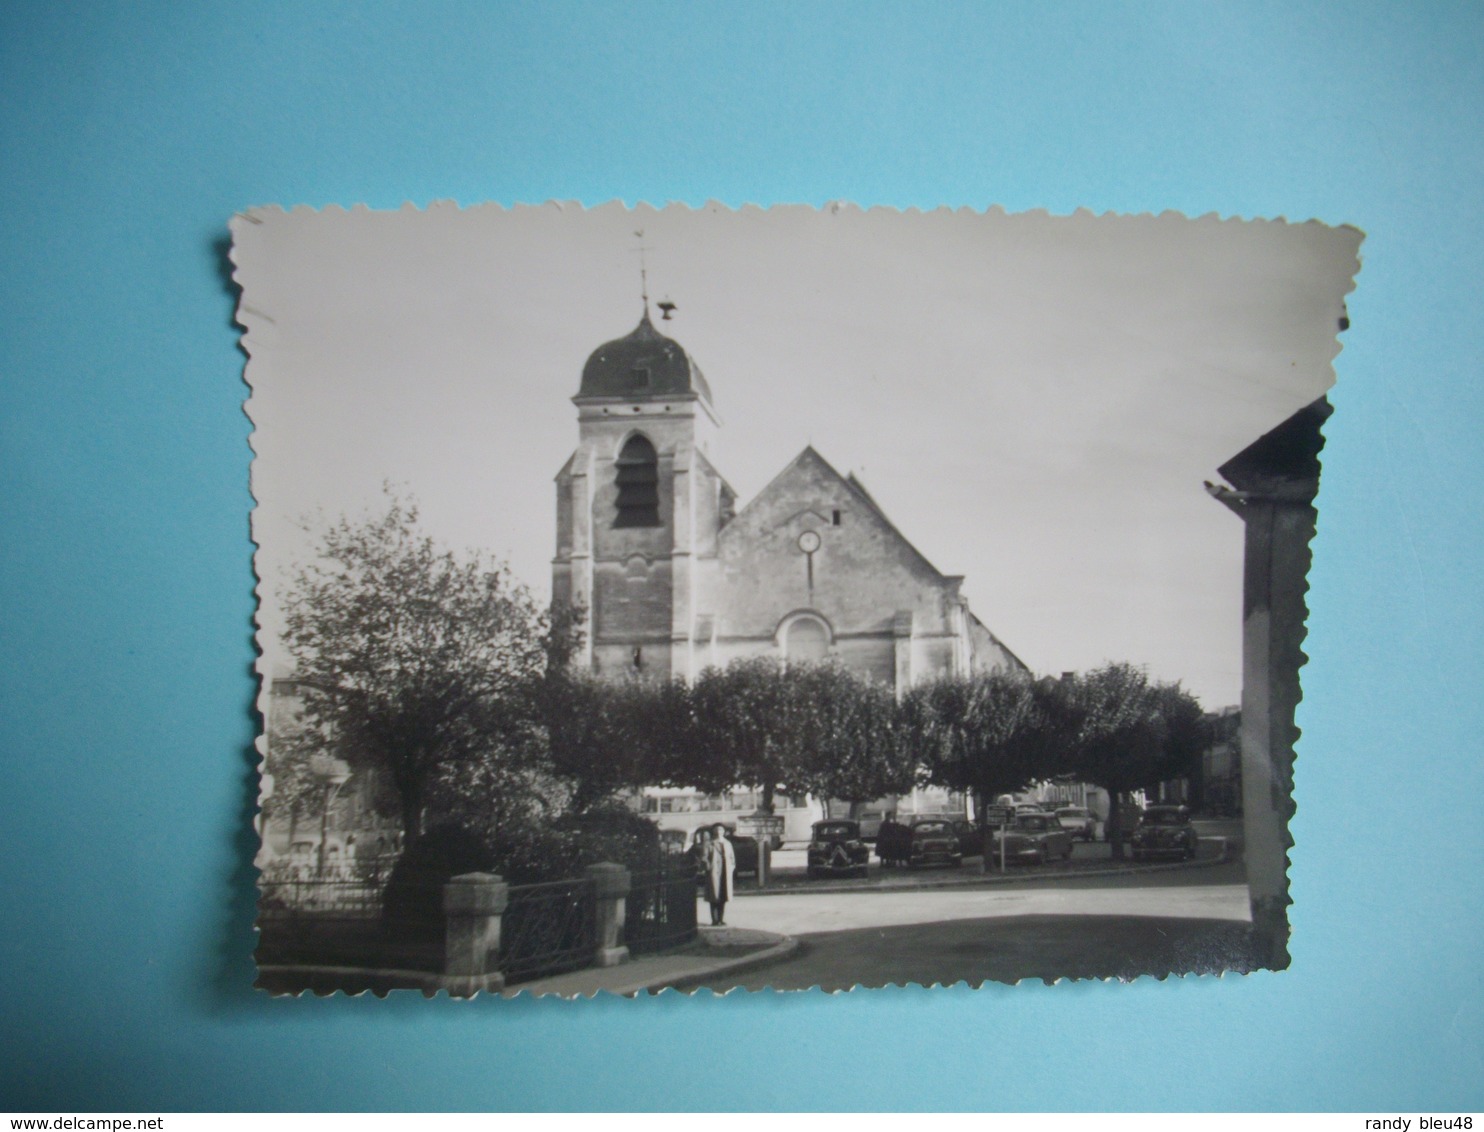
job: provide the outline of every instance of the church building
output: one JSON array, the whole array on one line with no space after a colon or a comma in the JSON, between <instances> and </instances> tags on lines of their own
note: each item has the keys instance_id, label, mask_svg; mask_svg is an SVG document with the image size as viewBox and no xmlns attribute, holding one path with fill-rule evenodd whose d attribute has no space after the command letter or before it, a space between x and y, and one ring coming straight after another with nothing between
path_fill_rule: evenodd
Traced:
<instances>
[{"instance_id":1,"label":"church building","mask_svg":"<svg viewBox=\"0 0 1484 1132\"><path fill-rule=\"evenodd\" d=\"M761 654L808 661L832 657L901 691L928 678L1025 667L973 613L961 591L963 577L942 574L907 540L854 475L844 475L808 446L745 506L709 456L710 441L719 427L710 387L689 353L653 326L647 308L632 333L598 347L587 360L576 397L579 444L556 478L557 543L553 569L553 599L573 603L584 611L583 663L598 671L693 679L706 668Z\"/></svg>"}]
</instances>

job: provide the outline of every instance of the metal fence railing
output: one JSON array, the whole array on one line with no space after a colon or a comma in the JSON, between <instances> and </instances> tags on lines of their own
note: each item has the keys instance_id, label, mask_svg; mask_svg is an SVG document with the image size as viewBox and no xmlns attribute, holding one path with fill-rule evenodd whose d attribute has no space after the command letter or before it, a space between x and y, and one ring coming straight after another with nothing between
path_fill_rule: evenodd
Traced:
<instances>
[{"instance_id":1,"label":"metal fence railing","mask_svg":"<svg viewBox=\"0 0 1484 1132\"><path fill-rule=\"evenodd\" d=\"M501 925L500 967L508 981L515 982L581 968L591 962L597 943L597 931L594 885L587 879L572 879L546 883L511 887Z\"/></svg>"},{"instance_id":2,"label":"metal fence railing","mask_svg":"<svg viewBox=\"0 0 1484 1132\"><path fill-rule=\"evenodd\" d=\"M261 964L328 966L377 969L441 970L443 943L386 923L383 915L386 889L396 857L381 857L328 865L324 870L300 861L280 861L263 868L259 880L257 961Z\"/></svg>"},{"instance_id":3,"label":"metal fence railing","mask_svg":"<svg viewBox=\"0 0 1484 1132\"><path fill-rule=\"evenodd\" d=\"M396 857L378 857L319 869L302 863L278 862L263 868L259 880L259 919L280 919L306 915L372 919L380 915L385 890Z\"/></svg>"},{"instance_id":4,"label":"metal fence railing","mask_svg":"<svg viewBox=\"0 0 1484 1132\"><path fill-rule=\"evenodd\" d=\"M394 910L386 906L386 890L394 860L370 861L318 871L286 864L264 868L259 880L259 963L438 971L442 967L444 948L441 886L416 900L399 899ZM553 882L511 886L501 919L499 968L512 983L583 968L591 963L598 945L597 899L592 879L572 878ZM635 955L682 945L696 938L696 878L690 858L656 858L654 869L632 872L622 942Z\"/></svg>"},{"instance_id":5,"label":"metal fence railing","mask_svg":"<svg viewBox=\"0 0 1484 1132\"><path fill-rule=\"evenodd\" d=\"M697 935L696 903L697 889L695 873L687 858L667 867L632 874L630 892L627 899L624 941L634 955L656 951L691 942Z\"/></svg>"}]
</instances>

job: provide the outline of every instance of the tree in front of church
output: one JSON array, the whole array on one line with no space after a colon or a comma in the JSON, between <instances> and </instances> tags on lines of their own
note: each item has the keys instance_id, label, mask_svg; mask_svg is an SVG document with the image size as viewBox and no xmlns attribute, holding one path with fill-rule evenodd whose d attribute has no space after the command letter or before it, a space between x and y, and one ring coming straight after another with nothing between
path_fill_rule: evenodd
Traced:
<instances>
[{"instance_id":1,"label":"tree in front of church","mask_svg":"<svg viewBox=\"0 0 1484 1132\"><path fill-rule=\"evenodd\" d=\"M910 690L901 706L903 735L919 753L928 783L973 795L979 813L999 795L1016 792L1033 782L1050 778L1062 771L1062 722L1049 685L1036 683L1023 673L995 671L940 679ZM986 854L991 834L987 826L984 832Z\"/></svg>"},{"instance_id":2,"label":"tree in front of church","mask_svg":"<svg viewBox=\"0 0 1484 1132\"><path fill-rule=\"evenodd\" d=\"M789 793L859 803L910 791L918 779L919 763L915 747L904 739L894 691L835 662L790 666L786 676L799 734L785 779Z\"/></svg>"},{"instance_id":3,"label":"tree in front of church","mask_svg":"<svg viewBox=\"0 0 1484 1132\"><path fill-rule=\"evenodd\" d=\"M605 679L588 670L566 665L551 667L543 686L543 709L552 772L570 788L569 809L581 813L610 804L621 792L673 781L684 775L687 759L680 753L690 748L691 713L686 685L678 680Z\"/></svg>"},{"instance_id":4,"label":"tree in front of church","mask_svg":"<svg viewBox=\"0 0 1484 1132\"><path fill-rule=\"evenodd\" d=\"M1153 684L1143 670L1127 662L1115 662L1063 679L1057 687L1058 702L1069 740L1066 768L1083 780L1108 790L1111 803L1106 833L1115 859L1123 858L1121 795L1192 773L1206 743L1206 727L1199 701L1177 683Z\"/></svg>"},{"instance_id":5,"label":"tree in front of church","mask_svg":"<svg viewBox=\"0 0 1484 1132\"><path fill-rule=\"evenodd\" d=\"M674 745L666 781L719 792L740 784L757 788L764 812L773 812L776 793L864 801L912 788L917 768L916 755L899 741L895 700L890 690L834 662L782 664L777 658L759 657L734 661L726 667L708 669L698 677L689 694L691 721L687 739Z\"/></svg>"},{"instance_id":6,"label":"tree in front of church","mask_svg":"<svg viewBox=\"0 0 1484 1132\"><path fill-rule=\"evenodd\" d=\"M324 736L330 751L354 767L374 766L395 789L407 843L417 841L436 795L461 796L476 786L478 795L519 809L547 785L539 692L554 638L551 616L504 567L477 554L461 557L441 549L419 529L417 508L389 495L388 509L381 516L356 522L343 518L324 533L317 560L299 569L285 595L285 644L293 658L308 731Z\"/></svg>"},{"instance_id":7,"label":"tree in front of church","mask_svg":"<svg viewBox=\"0 0 1484 1132\"><path fill-rule=\"evenodd\" d=\"M773 657L756 657L736 660L724 668L708 668L696 678L689 695L692 718L690 738L668 777L716 794L739 785L754 786L762 797L760 809L773 813L773 799L796 759L799 742L785 668Z\"/></svg>"}]
</instances>

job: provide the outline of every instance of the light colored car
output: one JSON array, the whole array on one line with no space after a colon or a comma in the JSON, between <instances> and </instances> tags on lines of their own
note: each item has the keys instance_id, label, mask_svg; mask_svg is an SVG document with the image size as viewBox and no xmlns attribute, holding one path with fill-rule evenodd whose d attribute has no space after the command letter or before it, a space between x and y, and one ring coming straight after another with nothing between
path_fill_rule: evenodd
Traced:
<instances>
[{"instance_id":1,"label":"light colored car","mask_svg":"<svg viewBox=\"0 0 1484 1132\"><path fill-rule=\"evenodd\" d=\"M1088 810L1081 807L1064 807L1056 810L1056 816L1060 823L1074 838L1090 842L1096 839L1097 818Z\"/></svg>"},{"instance_id":2,"label":"light colored car","mask_svg":"<svg viewBox=\"0 0 1484 1132\"><path fill-rule=\"evenodd\" d=\"M1063 828L1055 815L1046 813L1019 813L1014 823L1003 835L1004 847L1003 855L1007 862L1043 864L1058 859L1065 861L1071 857L1073 849L1071 834ZM997 860L1001 852L1001 836L996 830L992 850Z\"/></svg>"}]
</instances>

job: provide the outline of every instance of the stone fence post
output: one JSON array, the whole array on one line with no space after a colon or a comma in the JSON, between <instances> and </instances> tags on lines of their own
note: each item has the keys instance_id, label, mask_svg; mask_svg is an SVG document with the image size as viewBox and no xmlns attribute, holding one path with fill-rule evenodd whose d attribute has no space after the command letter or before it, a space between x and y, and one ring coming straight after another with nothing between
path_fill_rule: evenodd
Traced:
<instances>
[{"instance_id":1,"label":"stone fence post","mask_svg":"<svg viewBox=\"0 0 1484 1132\"><path fill-rule=\"evenodd\" d=\"M596 946L593 965L600 967L610 967L629 961L629 949L619 943L626 918L626 898L631 888L631 877L628 869L615 863L604 862L588 866L584 873L593 886L596 905Z\"/></svg>"},{"instance_id":2,"label":"stone fence post","mask_svg":"<svg viewBox=\"0 0 1484 1132\"><path fill-rule=\"evenodd\" d=\"M446 941L443 985L453 996L468 997L480 991L502 990L506 982L499 968L501 917L507 906L509 889L502 876L486 873L470 873L453 877L443 888L443 904L446 921Z\"/></svg>"}]
</instances>

